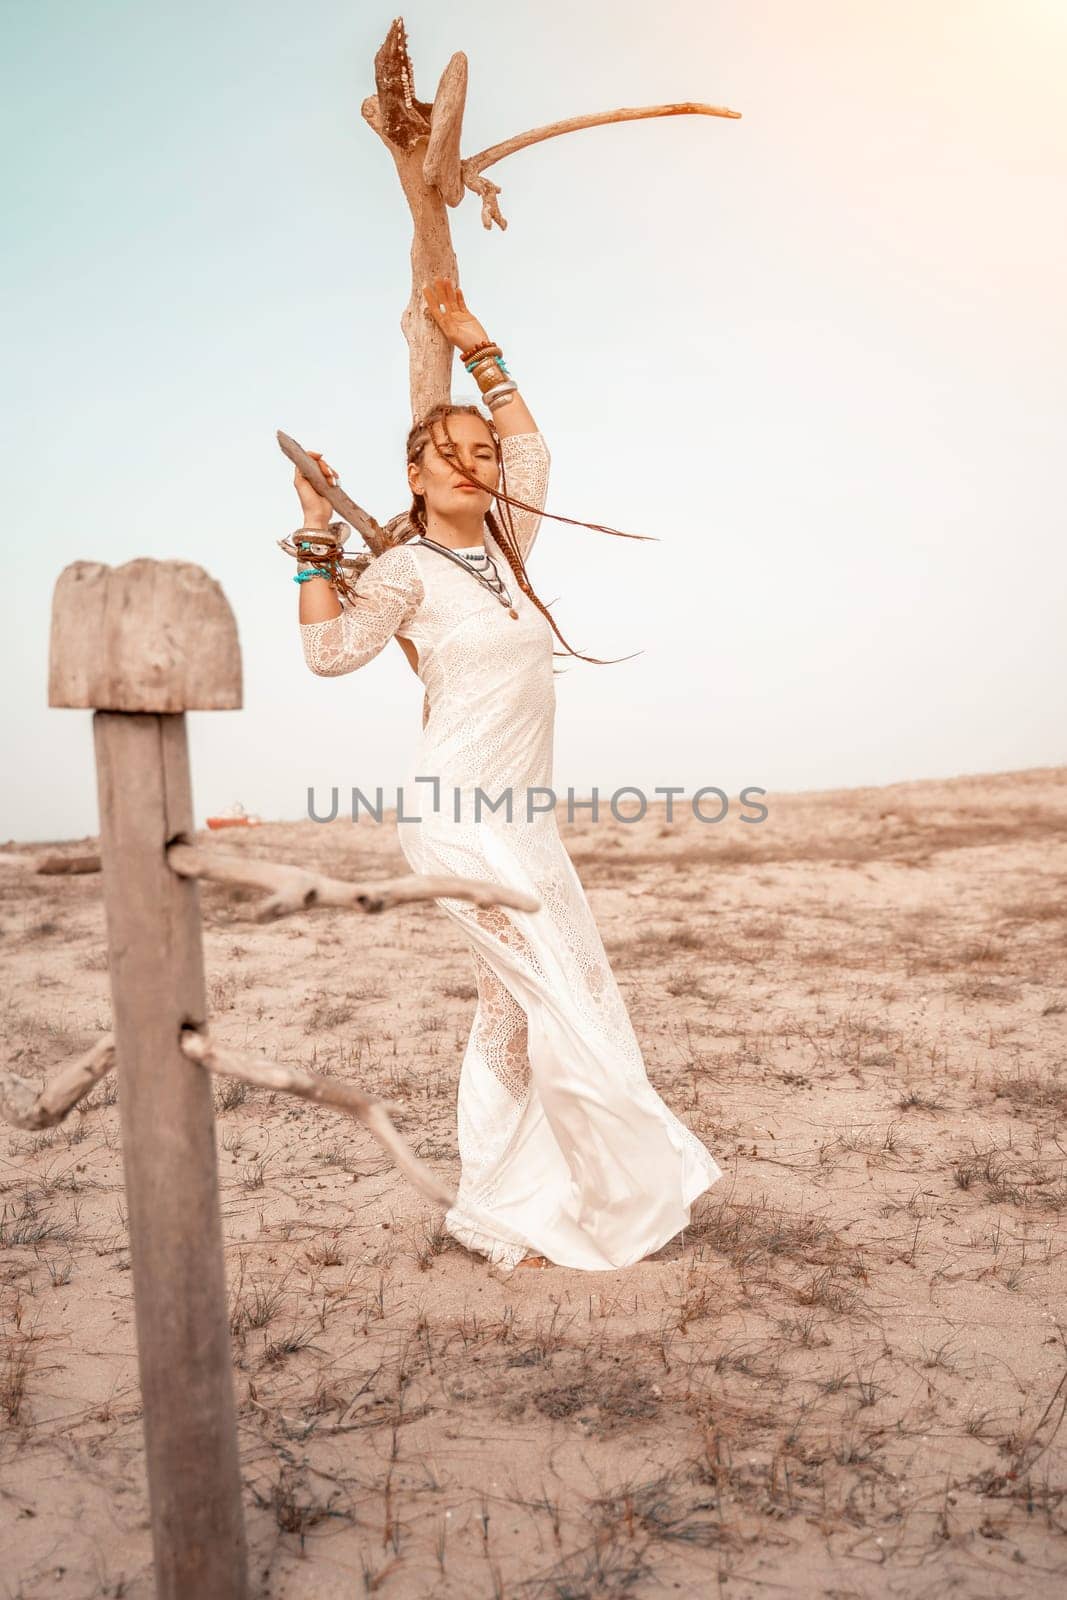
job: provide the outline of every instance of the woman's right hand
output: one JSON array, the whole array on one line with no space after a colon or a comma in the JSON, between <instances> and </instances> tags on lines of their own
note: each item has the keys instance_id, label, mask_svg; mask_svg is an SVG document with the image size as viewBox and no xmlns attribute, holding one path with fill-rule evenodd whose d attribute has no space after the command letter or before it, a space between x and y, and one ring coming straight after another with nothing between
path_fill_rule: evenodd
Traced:
<instances>
[{"instance_id":1,"label":"woman's right hand","mask_svg":"<svg viewBox=\"0 0 1067 1600\"><path fill-rule=\"evenodd\" d=\"M294 481L303 513L305 527L327 527L334 509L327 498L319 493L297 467L294 472ZM319 451L308 450L307 454L316 462L327 481L335 486L339 481L338 476Z\"/></svg>"}]
</instances>

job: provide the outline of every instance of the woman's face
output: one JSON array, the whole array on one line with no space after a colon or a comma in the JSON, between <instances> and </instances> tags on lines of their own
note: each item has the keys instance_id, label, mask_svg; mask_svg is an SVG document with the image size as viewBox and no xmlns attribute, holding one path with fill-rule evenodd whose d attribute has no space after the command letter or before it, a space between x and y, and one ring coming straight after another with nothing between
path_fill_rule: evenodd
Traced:
<instances>
[{"instance_id":1,"label":"woman's face","mask_svg":"<svg viewBox=\"0 0 1067 1600\"><path fill-rule=\"evenodd\" d=\"M487 511L492 503L491 491L499 485L499 471L494 444L485 422L470 414L448 416L447 425L455 446L445 437L444 424L439 420L431 425L432 438L423 451L421 463L410 463L408 469L409 481L413 492L425 495L427 508L446 515L471 505ZM485 489L469 488L457 465L484 484Z\"/></svg>"}]
</instances>

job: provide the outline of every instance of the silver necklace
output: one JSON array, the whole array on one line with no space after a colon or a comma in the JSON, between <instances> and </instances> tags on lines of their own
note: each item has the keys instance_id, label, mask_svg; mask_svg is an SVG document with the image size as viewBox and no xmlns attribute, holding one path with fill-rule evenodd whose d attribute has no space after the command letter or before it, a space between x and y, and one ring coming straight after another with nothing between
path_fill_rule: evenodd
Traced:
<instances>
[{"instance_id":1,"label":"silver necklace","mask_svg":"<svg viewBox=\"0 0 1067 1600\"><path fill-rule=\"evenodd\" d=\"M510 617L517 620L518 614L509 592L501 579L493 557L484 547L470 551L467 556L442 545L424 535L418 535L414 541L438 552L457 562L477 579L507 609ZM479 562L470 557L483 557Z\"/></svg>"}]
</instances>

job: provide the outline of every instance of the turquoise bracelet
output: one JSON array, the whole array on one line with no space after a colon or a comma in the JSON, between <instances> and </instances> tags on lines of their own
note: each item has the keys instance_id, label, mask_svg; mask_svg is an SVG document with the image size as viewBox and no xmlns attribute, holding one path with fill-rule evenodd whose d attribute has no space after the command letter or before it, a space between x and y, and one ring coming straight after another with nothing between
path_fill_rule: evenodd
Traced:
<instances>
[{"instance_id":1,"label":"turquoise bracelet","mask_svg":"<svg viewBox=\"0 0 1067 1600\"><path fill-rule=\"evenodd\" d=\"M485 362L486 358L483 354L482 356L473 358L470 362L464 363L466 369L470 374L474 367ZM506 376L510 376L502 356L494 356L490 358Z\"/></svg>"},{"instance_id":2,"label":"turquoise bracelet","mask_svg":"<svg viewBox=\"0 0 1067 1600\"><path fill-rule=\"evenodd\" d=\"M310 568L299 571L294 577L293 581L301 584L314 576L320 576L328 579L332 576L328 570L316 568Z\"/></svg>"}]
</instances>

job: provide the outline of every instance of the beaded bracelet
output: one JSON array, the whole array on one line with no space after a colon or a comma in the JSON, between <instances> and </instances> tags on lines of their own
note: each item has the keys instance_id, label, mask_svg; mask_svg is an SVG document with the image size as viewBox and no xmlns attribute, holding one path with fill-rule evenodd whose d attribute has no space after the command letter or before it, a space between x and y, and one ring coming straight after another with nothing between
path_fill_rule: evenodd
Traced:
<instances>
[{"instance_id":1,"label":"beaded bracelet","mask_svg":"<svg viewBox=\"0 0 1067 1600\"><path fill-rule=\"evenodd\" d=\"M293 582L302 583L315 576L319 576L330 579L332 575L328 570L317 568L303 569L294 575Z\"/></svg>"},{"instance_id":2,"label":"beaded bracelet","mask_svg":"<svg viewBox=\"0 0 1067 1600\"><path fill-rule=\"evenodd\" d=\"M460 359L466 364L478 355L483 357L488 354L498 354L502 353L500 345L488 340L481 344L473 346L467 350L460 352Z\"/></svg>"},{"instance_id":3,"label":"beaded bracelet","mask_svg":"<svg viewBox=\"0 0 1067 1600\"><path fill-rule=\"evenodd\" d=\"M465 368L470 374L476 368L482 365L495 364L501 371L506 373L507 369L502 352L494 352L481 354L464 363Z\"/></svg>"},{"instance_id":4,"label":"beaded bracelet","mask_svg":"<svg viewBox=\"0 0 1067 1600\"><path fill-rule=\"evenodd\" d=\"M461 353L464 367L474 378L479 388L483 402L492 412L511 401L518 388L503 358L503 353L499 344L487 343L482 346Z\"/></svg>"}]
</instances>

